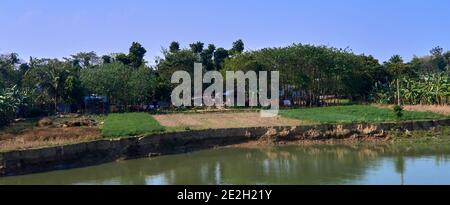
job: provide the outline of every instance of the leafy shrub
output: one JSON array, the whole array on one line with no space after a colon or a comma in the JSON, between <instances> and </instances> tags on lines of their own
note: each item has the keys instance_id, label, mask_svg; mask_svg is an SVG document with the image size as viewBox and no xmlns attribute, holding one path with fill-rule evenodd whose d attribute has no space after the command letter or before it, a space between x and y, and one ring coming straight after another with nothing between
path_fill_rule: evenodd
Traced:
<instances>
[{"instance_id":1,"label":"leafy shrub","mask_svg":"<svg viewBox=\"0 0 450 205\"><path fill-rule=\"evenodd\" d=\"M398 119L402 117L403 115L403 108L401 106L397 105L395 106L394 106L393 110L395 114L395 115Z\"/></svg>"}]
</instances>

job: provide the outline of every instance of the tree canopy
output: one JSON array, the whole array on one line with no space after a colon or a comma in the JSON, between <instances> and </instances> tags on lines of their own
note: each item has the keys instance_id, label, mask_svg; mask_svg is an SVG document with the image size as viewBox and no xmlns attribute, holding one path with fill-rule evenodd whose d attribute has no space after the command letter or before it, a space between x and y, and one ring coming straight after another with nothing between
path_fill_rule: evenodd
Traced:
<instances>
[{"instance_id":1,"label":"tree canopy","mask_svg":"<svg viewBox=\"0 0 450 205\"><path fill-rule=\"evenodd\" d=\"M171 42L167 49L163 49L162 56L156 60L156 65L148 66L144 58L147 51L139 42L133 42L127 53L112 53L99 56L93 51L76 53L64 59L29 58L28 62L20 59L18 53L0 54L0 79L1 115L11 117L35 108L48 113L57 112L57 104L68 104L78 109L83 107L83 95L106 95L111 104L123 106L149 103L154 100L170 100L170 92L174 85L169 82L174 71L183 70L192 74L196 61L203 64L204 72L213 70L222 72L239 70L246 71L280 71L280 98L291 100L297 106L321 106L343 98L355 101L392 103L399 102L411 104L448 104L450 96L449 76L450 72L450 52L440 47L433 47L427 56L414 56L411 61L405 62L401 56L393 55L388 61L381 63L371 55L356 54L348 50L325 46L319 46L304 44L294 44L283 47L265 48L246 52L243 41L239 39L232 43L229 48L217 47L211 43L205 47L203 42L198 41L183 47L176 41Z\"/></svg>"}]
</instances>

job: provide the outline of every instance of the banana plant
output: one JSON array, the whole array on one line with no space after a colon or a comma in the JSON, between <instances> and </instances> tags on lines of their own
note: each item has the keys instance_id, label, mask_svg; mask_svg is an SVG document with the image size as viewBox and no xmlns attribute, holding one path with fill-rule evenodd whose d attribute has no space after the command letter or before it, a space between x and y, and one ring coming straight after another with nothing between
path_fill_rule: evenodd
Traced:
<instances>
[{"instance_id":1,"label":"banana plant","mask_svg":"<svg viewBox=\"0 0 450 205\"><path fill-rule=\"evenodd\" d=\"M11 120L14 118L21 104L22 100L21 94L15 85L11 88L5 89L1 91L0 92L0 127L4 126L5 125Z\"/></svg>"},{"instance_id":2,"label":"banana plant","mask_svg":"<svg viewBox=\"0 0 450 205\"><path fill-rule=\"evenodd\" d=\"M402 97L401 101L407 104L449 104L450 92L450 78L448 74L442 73L437 74L433 74L423 75L418 78L405 77L401 78L400 83L400 92ZM391 99L395 98L395 87L394 82L392 82L386 86L375 89L377 90L376 97L379 102L384 102L393 103Z\"/></svg>"}]
</instances>

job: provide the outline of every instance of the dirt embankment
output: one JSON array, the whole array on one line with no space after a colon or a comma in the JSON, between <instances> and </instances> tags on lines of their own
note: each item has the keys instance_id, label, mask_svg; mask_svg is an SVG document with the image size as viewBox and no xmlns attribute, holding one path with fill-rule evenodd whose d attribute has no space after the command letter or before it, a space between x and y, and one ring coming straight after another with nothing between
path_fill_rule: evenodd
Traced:
<instances>
[{"instance_id":1,"label":"dirt embankment","mask_svg":"<svg viewBox=\"0 0 450 205\"><path fill-rule=\"evenodd\" d=\"M391 138L385 130L380 128L375 125L363 126L359 126L352 130L339 125L323 130L313 128L304 131L302 134L296 133L295 127L278 131L270 127L265 134L255 140L229 146L234 147L258 147L263 146L286 145L306 145L329 144L347 144L364 143L368 142L373 143L384 143L389 142Z\"/></svg>"},{"instance_id":2,"label":"dirt embankment","mask_svg":"<svg viewBox=\"0 0 450 205\"><path fill-rule=\"evenodd\" d=\"M252 148L257 147L283 146L284 145L327 145L344 144L348 144L352 145L362 143L370 143L383 144L391 142L391 137L388 135L382 136L377 137L373 136L369 136L349 138L337 139L332 138L328 139L304 139L300 140L278 141L274 142L274 141L261 140L257 140L226 146L229 147Z\"/></svg>"},{"instance_id":3,"label":"dirt embankment","mask_svg":"<svg viewBox=\"0 0 450 205\"><path fill-rule=\"evenodd\" d=\"M101 134L100 130L97 126L97 124L94 119L80 118L72 118L64 119L66 118L57 119L43 118L36 122L19 122L11 126L12 128L19 127L20 129L3 130L0 134L0 151L45 147L68 144L93 140L101 138Z\"/></svg>"}]
</instances>

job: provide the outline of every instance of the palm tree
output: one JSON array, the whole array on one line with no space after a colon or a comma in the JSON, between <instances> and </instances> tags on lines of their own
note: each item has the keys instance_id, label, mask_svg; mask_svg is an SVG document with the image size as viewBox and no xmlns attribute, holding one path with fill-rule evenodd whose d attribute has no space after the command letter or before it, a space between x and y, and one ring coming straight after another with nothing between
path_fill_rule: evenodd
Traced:
<instances>
[{"instance_id":1,"label":"palm tree","mask_svg":"<svg viewBox=\"0 0 450 205\"><path fill-rule=\"evenodd\" d=\"M40 69L38 73L39 78L38 79L37 86L45 91L48 95L52 97L54 105L54 110L56 114L57 109L58 99L62 94L62 90L61 90L64 86L64 80L66 75L69 74L69 71L65 69L63 64L60 62L55 62L51 61L46 64L38 68Z\"/></svg>"},{"instance_id":2,"label":"palm tree","mask_svg":"<svg viewBox=\"0 0 450 205\"><path fill-rule=\"evenodd\" d=\"M397 97L396 95L397 101L397 105L401 106L400 87L400 81L399 79L405 72L406 65L404 63L402 58L398 55L393 55L386 64L388 69L393 75L395 77L396 85L396 89Z\"/></svg>"}]
</instances>

